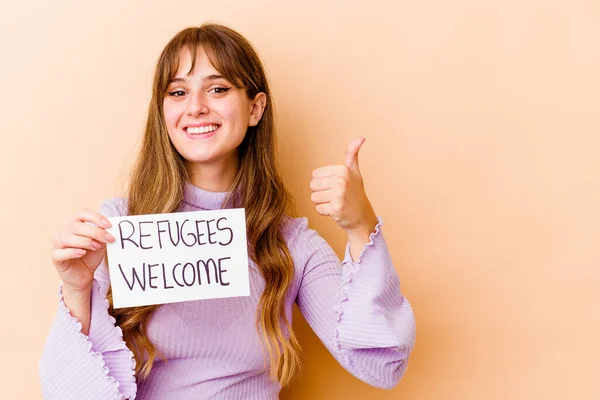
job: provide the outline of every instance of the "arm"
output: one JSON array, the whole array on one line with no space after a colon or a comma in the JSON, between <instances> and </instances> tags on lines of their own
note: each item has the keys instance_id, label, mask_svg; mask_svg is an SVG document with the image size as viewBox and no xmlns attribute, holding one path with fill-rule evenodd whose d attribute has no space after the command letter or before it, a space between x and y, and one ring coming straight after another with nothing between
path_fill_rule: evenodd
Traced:
<instances>
[{"instance_id":1,"label":"arm","mask_svg":"<svg viewBox=\"0 0 600 400\"><path fill-rule=\"evenodd\" d=\"M121 329L115 325L115 320L108 313L108 303L106 296L109 280L106 266L102 263L97 269L88 294L80 292L73 293L60 289L58 311L51 328L39 364L40 377L44 399L96 399L100 400L115 399L134 399L137 390L134 374L135 363L131 352L123 341ZM100 212L107 217L119 215L119 204L115 201L103 202Z\"/></svg>"},{"instance_id":2,"label":"arm","mask_svg":"<svg viewBox=\"0 0 600 400\"><path fill-rule=\"evenodd\" d=\"M62 287L62 299L66 308L70 309L70 314L81 323L81 331L84 335L88 335L90 326L91 312L91 297L92 293L91 289L80 291L69 289Z\"/></svg>"},{"instance_id":3,"label":"arm","mask_svg":"<svg viewBox=\"0 0 600 400\"><path fill-rule=\"evenodd\" d=\"M354 263L350 254L350 242L346 250L346 255L342 265L330 246L315 232L307 228L304 221L297 234L295 252L305 255L302 259L304 272L297 299L298 306L309 324L328 349L343 367L358 378L376 387L391 388L397 384L406 370L408 358L415 341L415 325L414 316L409 302L401 295L399 278L393 266L379 223Z\"/></svg>"},{"instance_id":4,"label":"arm","mask_svg":"<svg viewBox=\"0 0 600 400\"><path fill-rule=\"evenodd\" d=\"M347 230L349 242L348 240L346 259L351 262L354 260L358 260L365 246L371 242L371 234L376 232L379 222L374 212L373 211L372 217L364 225L352 230Z\"/></svg>"}]
</instances>

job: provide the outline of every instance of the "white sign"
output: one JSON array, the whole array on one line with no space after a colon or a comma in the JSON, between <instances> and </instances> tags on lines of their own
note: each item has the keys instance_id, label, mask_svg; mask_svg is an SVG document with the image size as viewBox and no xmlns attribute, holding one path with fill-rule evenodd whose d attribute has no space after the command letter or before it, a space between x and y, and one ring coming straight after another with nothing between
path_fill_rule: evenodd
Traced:
<instances>
[{"instance_id":1,"label":"white sign","mask_svg":"<svg viewBox=\"0 0 600 400\"><path fill-rule=\"evenodd\" d=\"M245 214L244 208L117 217L108 218L113 226L107 229L117 240L107 245L107 255L114 307L119 308L213 298L245 296L250 295Z\"/></svg>"}]
</instances>

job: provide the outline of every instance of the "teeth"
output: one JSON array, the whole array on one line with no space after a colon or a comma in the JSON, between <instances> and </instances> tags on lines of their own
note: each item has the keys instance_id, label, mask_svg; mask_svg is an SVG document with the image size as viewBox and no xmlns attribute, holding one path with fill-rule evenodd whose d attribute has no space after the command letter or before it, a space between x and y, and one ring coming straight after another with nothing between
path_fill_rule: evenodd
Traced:
<instances>
[{"instance_id":1,"label":"teeth","mask_svg":"<svg viewBox=\"0 0 600 400\"><path fill-rule=\"evenodd\" d=\"M216 125L207 125L209 126L197 127L189 127L187 128L187 132L191 134L202 134L211 132L217 129L219 127Z\"/></svg>"}]
</instances>

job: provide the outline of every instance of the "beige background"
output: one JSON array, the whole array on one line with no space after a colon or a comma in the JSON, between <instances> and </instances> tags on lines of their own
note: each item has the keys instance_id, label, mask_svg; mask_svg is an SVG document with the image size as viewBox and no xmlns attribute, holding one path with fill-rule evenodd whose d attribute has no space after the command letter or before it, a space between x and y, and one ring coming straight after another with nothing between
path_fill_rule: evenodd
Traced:
<instances>
[{"instance_id":1,"label":"beige background","mask_svg":"<svg viewBox=\"0 0 600 400\"><path fill-rule=\"evenodd\" d=\"M404 380L390 392L371 388L346 373L327 352L297 313L294 322L304 344L304 373L281 399L591 399L600 397L600 305L597 287L600 281L600 190L599 179L600 3L595 0L493 1L455 0L339 2L307 1L288 6L276 1L41 1L8 3L0 5L0 127L2 284L2 398L40 399L37 361L56 308L57 277L50 262L50 233L79 207L98 207L102 199L119 193L143 126L154 64L163 45L180 29L209 20L228 24L252 40L266 63L276 100L284 176L298 203L298 209L341 255L345 236L333 222L318 216L311 205L308 184L313 167L342 162L347 141L361 134L368 138L359 157L370 198L385 221L385 230L403 288L417 313L417 343Z\"/></svg>"}]
</instances>

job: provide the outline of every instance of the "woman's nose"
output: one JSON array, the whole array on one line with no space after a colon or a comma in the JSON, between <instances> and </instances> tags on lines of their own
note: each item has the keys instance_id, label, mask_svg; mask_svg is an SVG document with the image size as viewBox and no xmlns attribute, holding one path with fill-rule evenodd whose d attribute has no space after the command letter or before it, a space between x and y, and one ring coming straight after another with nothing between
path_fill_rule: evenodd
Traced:
<instances>
[{"instance_id":1,"label":"woman's nose","mask_svg":"<svg viewBox=\"0 0 600 400\"><path fill-rule=\"evenodd\" d=\"M191 116L195 116L204 114L208 113L208 107L206 103L206 100L202 94L190 94L187 106L187 111L186 109L187 114Z\"/></svg>"}]
</instances>

